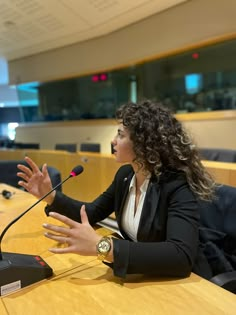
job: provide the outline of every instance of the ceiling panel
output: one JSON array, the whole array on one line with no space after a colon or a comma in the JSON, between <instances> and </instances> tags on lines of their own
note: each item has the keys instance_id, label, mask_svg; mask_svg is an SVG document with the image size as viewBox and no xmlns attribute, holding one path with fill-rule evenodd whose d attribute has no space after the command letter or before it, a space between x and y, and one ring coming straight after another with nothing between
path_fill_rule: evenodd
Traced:
<instances>
[{"instance_id":1,"label":"ceiling panel","mask_svg":"<svg viewBox=\"0 0 236 315\"><path fill-rule=\"evenodd\" d=\"M188 0L0 0L0 56L4 57L10 60L57 48L61 47L107 34L121 28L176 5Z\"/></svg>"}]
</instances>

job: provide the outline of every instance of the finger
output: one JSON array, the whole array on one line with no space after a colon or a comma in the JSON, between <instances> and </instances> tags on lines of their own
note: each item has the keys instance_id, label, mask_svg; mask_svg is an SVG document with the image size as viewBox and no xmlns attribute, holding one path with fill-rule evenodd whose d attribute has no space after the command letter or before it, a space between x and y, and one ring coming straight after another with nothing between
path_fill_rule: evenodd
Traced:
<instances>
[{"instance_id":1,"label":"finger","mask_svg":"<svg viewBox=\"0 0 236 315\"><path fill-rule=\"evenodd\" d=\"M40 171L38 166L37 165L32 159L27 156L24 158L27 163L30 167L32 169L33 173L37 173L36 172Z\"/></svg>"},{"instance_id":2,"label":"finger","mask_svg":"<svg viewBox=\"0 0 236 315\"><path fill-rule=\"evenodd\" d=\"M80 212L81 218L81 222L84 224L89 224L88 217L85 209L85 205L82 205Z\"/></svg>"},{"instance_id":3,"label":"finger","mask_svg":"<svg viewBox=\"0 0 236 315\"><path fill-rule=\"evenodd\" d=\"M20 177L26 181L28 181L30 177L30 176L22 172L17 172L17 176Z\"/></svg>"},{"instance_id":4,"label":"finger","mask_svg":"<svg viewBox=\"0 0 236 315\"><path fill-rule=\"evenodd\" d=\"M42 168L42 172L44 176L49 176L46 162L45 164L43 164Z\"/></svg>"},{"instance_id":5,"label":"finger","mask_svg":"<svg viewBox=\"0 0 236 315\"><path fill-rule=\"evenodd\" d=\"M48 238L56 241L62 244L66 244L69 245L69 238L61 235L56 235L52 233L48 232L46 232L45 231L44 236Z\"/></svg>"},{"instance_id":6,"label":"finger","mask_svg":"<svg viewBox=\"0 0 236 315\"><path fill-rule=\"evenodd\" d=\"M23 172L21 173L20 171L19 174L26 174L29 178L32 174L32 170L28 167L24 165L20 164L19 165L18 163L17 168ZM18 173L17 174L19 177Z\"/></svg>"},{"instance_id":7,"label":"finger","mask_svg":"<svg viewBox=\"0 0 236 315\"><path fill-rule=\"evenodd\" d=\"M20 186L26 189L27 191L28 185L27 183L23 181L19 181L18 184Z\"/></svg>"},{"instance_id":8,"label":"finger","mask_svg":"<svg viewBox=\"0 0 236 315\"><path fill-rule=\"evenodd\" d=\"M63 235L63 237L64 237L70 234L69 231L70 233L70 229L68 227L64 227L50 224L44 223L43 226L45 229L58 233L57 234Z\"/></svg>"},{"instance_id":9,"label":"finger","mask_svg":"<svg viewBox=\"0 0 236 315\"><path fill-rule=\"evenodd\" d=\"M58 220L59 221L71 227L76 227L79 223L65 216L55 212L50 212L49 215L51 217Z\"/></svg>"},{"instance_id":10,"label":"finger","mask_svg":"<svg viewBox=\"0 0 236 315\"><path fill-rule=\"evenodd\" d=\"M72 253L71 252L71 251L69 247L64 247L66 248L49 248L48 250L53 253L58 254Z\"/></svg>"}]
</instances>

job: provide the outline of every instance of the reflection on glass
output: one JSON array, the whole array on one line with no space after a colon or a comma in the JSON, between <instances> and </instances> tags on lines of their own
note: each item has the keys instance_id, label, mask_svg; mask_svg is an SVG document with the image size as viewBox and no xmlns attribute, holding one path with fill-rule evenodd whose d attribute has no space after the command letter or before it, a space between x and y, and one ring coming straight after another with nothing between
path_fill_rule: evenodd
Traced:
<instances>
[{"instance_id":1,"label":"reflection on glass","mask_svg":"<svg viewBox=\"0 0 236 315\"><path fill-rule=\"evenodd\" d=\"M185 90L187 94L192 94L199 93L201 91L202 87L202 75L200 74L189 74L185 75Z\"/></svg>"},{"instance_id":2,"label":"reflection on glass","mask_svg":"<svg viewBox=\"0 0 236 315\"><path fill-rule=\"evenodd\" d=\"M37 121L73 120L86 119L113 118L117 107L128 101L134 102L145 99L161 101L175 113L233 109L236 109L236 66L235 62L236 40L232 40L199 49L195 51L189 51L176 55L139 64L113 71L64 80L41 83L22 84L17 87L23 122Z\"/></svg>"}]
</instances>

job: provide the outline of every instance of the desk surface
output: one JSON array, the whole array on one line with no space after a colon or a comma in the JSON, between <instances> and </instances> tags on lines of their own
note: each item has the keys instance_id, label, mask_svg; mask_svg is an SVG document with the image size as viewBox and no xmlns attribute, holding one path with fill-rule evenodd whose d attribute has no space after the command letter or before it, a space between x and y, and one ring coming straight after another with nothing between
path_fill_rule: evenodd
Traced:
<instances>
[{"instance_id":1,"label":"desk surface","mask_svg":"<svg viewBox=\"0 0 236 315\"><path fill-rule=\"evenodd\" d=\"M181 279L169 279L145 277L141 275L133 275L124 280L113 276L112 270L93 257L83 257L75 254L57 255L50 253L47 249L53 245L51 240L46 239L43 235L42 224L52 218L46 218L43 211L44 203L40 203L11 227L4 237L2 245L2 251L18 252L39 255L53 268L54 276L50 279L45 280L6 296L2 296L0 300L0 315L8 314L25 315L36 313L37 315L46 314L87 314L113 314L138 314L142 315L161 314L210 314L214 315L235 314L236 306L236 296L203 279L192 273L189 278ZM0 195L0 232L13 219L37 200L26 193L0 183L0 191L7 189L15 192L11 199L5 200ZM102 228L98 230L103 235L109 232Z\"/></svg>"}]
</instances>

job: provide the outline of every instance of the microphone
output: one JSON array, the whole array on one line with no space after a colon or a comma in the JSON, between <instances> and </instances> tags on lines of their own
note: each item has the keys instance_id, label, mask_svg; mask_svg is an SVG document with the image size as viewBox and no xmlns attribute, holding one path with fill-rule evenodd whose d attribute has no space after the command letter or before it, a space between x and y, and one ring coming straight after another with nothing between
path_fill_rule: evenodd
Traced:
<instances>
[{"instance_id":1,"label":"microphone","mask_svg":"<svg viewBox=\"0 0 236 315\"><path fill-rule=\"evenodd\" d=\"M4 295L49 277L52 276L53 272L50 266L39 256L23 254L2 252L1 247L2 240L5 234L11 226L27 213L29 211L70 178L77 176L83 172L83 167L79 165L74 167L67 178L62 181L54 187L47 193L36 202L7 225L0 235L0 296Z\"/></svg>"}]
</instances>

